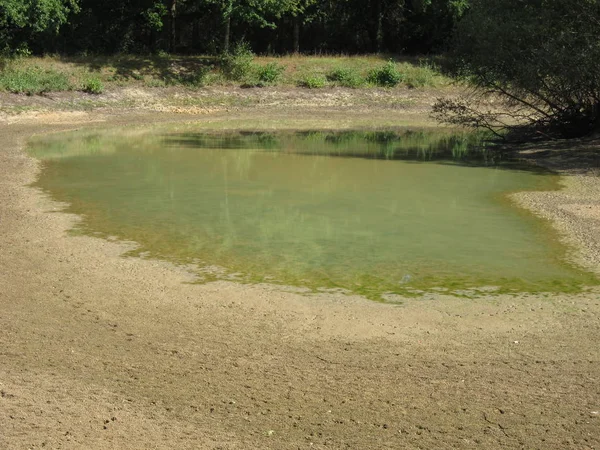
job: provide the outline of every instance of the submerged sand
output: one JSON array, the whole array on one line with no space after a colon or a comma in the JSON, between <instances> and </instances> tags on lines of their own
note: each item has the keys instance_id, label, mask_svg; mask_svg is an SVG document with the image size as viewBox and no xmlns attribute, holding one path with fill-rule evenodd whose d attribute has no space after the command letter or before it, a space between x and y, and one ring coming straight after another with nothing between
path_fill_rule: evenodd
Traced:
<instances>
[{"instance_id":1,"label":"submerged sand","mask_svg":"<svg viewBox=\"0 0 600 450\"><path fill-rule=\"evenodd\" d=\"M408 300L399 306L374 303L360 298L333 294L309 295L266 285L244 286L226 282L195 285L187 270L164 262L122 257L126 244L66 233L78 219L60 212L61 206L28 185L35 180L41 166L24 152L24 144L30 135L90 126L190 119L168 115L70 114L57 113L14 119L0 129L0 448L237 449L333 448L338 449L463 448L600 449L600 291L595 288L578 295L502 296L468 299L442 296ZM600 178L590 169L565 172L563 191L517 194L519 202L552 221L565 238L578 246L571 257L592 269L599 269ZM307 120L336 120L335 111L303 111ZM259 120L253 111L235 113L237 118Z\"/></svg>"}]
</instances>

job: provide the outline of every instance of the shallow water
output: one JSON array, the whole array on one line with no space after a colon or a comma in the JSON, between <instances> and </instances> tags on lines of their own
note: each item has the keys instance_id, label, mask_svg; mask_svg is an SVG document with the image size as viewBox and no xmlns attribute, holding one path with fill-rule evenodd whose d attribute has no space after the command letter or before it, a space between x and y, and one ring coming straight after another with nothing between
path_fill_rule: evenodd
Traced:
<instances>
[{"instance_id":1,"label":"shallow water","mask_svg":"<svg viewBox=\"0 0 600 450\"><path fill-rule=\"evenodd\" d=\"M557 189L559 178L546 172L526 170L509 163L493 161L473 136L421 131L390 133L265 133L200 134L191 129L166 129L158 131L124 131L74 133L33 142L30 151L44 162L38 184L57 200L70 203L67 210L84 216L79 231L135 241L141 246L134 252L184 263L197 263L203 279L233 278L245 282L272 282L312 288L339 288L378 300L391 293L409 295L435 288L460 293L467 289L495 287L501 292L543 292L572 291L597 282L591 275L565 262L565 250L547 224L511 204L506 193L519 190Z\"/></svg>"}]
</instances>

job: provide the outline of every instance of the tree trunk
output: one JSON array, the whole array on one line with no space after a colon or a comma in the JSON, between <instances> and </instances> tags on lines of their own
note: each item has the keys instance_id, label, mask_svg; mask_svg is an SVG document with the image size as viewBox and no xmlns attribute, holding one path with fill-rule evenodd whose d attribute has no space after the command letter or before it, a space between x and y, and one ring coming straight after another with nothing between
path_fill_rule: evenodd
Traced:
<instances>
[{"instance_id":1,"label":"tree trunk","mask_svg":"<svg viewBox=\"0 0 600 450\"><path fill-rule=\"evenodd\" d=\"M177 0L171 0L170 15L170 28L169 45L169 49L171 53L175 52L177 41L177 30L176 26L177 8Z\"/></svg>"},{"instance_id":2,"label":"tree trunk","mask_svg":"<svg viewBox=\"0 0 600 450\"><path fill-rule=\"evenodd\" d=\"M199 21L196 17L193 22L192 29L192 49L197 52L199 50L199 46L198 44L200 40L199 35L200 37L200 26Z\"/></svg>"},{"instance_id":3,"label":"tree trunk","mask_svg":"<svg viewBox=\"0 0 600 450\"><path fill-rule=\"evenodd\" d=\"M230 17L229 13L225 19L225 27L224 34L223 49L224 53L228 53L230 48L230 44L231 22L231 15Z\"/></svg>"},{"instance_id":4,"label":"tree trunk","mask_svg":"<svg viewBox=\"0 0 600 450\"><path fill-rule=\"evenodd\" d=\"M294 17L293 22L293 28L294 26L293 35L293 43L294 53L297 54L300 52L300 20L298 17Z\"/></svg>"},{"instance_id":5,"label":"tree trunk","mask_svg":"<svg viewBox=\"0 0 600 450\"><path fill-rule=\"evenodd\" d=\"M384 38L383 23L383 11L381 3L381 0L377 1L377 30L376 37L377 49L377 53L381 53L383 49Z\"/></svg>"},{"instance_id":6,"label":"tree trunk","mask_svg":"<svg viewBox=\"0 0 600 450\"><path fill-rule=\"evenodd\" d=\"M591 131L600 131L600 101L596 101L593 106L592 109L593 130Z\"/></svg>"}]
</instances>

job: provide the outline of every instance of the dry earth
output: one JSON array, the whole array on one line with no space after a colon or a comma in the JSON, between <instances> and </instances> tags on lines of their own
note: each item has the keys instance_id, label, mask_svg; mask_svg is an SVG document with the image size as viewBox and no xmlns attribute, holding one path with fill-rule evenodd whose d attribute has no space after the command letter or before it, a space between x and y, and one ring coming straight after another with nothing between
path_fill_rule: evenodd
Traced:
<instances>
[{"instance_id":1,"label":"dry earth","mask_svg":"<svg viewBox=\"0 0 600 450\"><path fill-rule=\"evenodd\" d=\"M121 257L126 245L93 238L68 236L67 231L78 218L59 212L62 207L29 186L41 168L22 148L30 135L90 126L179 120L222 121L268 127L294 123L298 126L383 126L424 117L420 108L371 105L351 112L337 104L319 105L317 98L305 103L248 107L193 118L132 108L101 107L91 111L67 112L62 108L5 114L0 134L0 448L123 449L443 449L447 448L600 449L600 293L597 288L578 295L497 296L472 300L449 297L409 300L400 306L373 303L357 297L300 294L268 286L244 286L223 282L195 286L186 270L158 261ZM586 167L570 168L563 192L520 195L518 199L554 221L564 235L579 246L574 256L597 270L600 229L598 178ZM561 168L552 157L561 150L549 149L541 156L534 152L529 158ZM598 164L596 146L590 145L591 164ZM2 102L27 102L22 98L4 97Z\"/></svg>"}]
</instances>

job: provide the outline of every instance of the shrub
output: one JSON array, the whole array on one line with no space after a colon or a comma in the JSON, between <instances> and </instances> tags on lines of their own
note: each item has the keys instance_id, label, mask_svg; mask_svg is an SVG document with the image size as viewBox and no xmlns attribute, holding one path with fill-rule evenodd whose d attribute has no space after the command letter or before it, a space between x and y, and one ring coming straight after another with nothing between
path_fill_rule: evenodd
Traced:
<instances>
[{"instance_id":1,"label":"shrub","mask_svg":"<svg viewBox=\"0 0 600 450\"><path fill-rule=\"evenodd\" d=\"M241 42L235 46L232 52L224 54L221 58L221 68L223 73L228 80L239 81L243 80L252 72L253 66L254 55L250 48L249 44L245 42Z\"/></svg>"},{"instance_id":2,"label":"shrub","mask_svg":"<svg viewBox=\"0 0 600 450\"><path fill-rule=\"evenodd\" d=\"M259 84L273 84L280 80L282 75L285 70L285 67L275 62L271 62L263 66L257 66L256 71Z\"/></svg>"},{"instance_id":3,"label":"shrub","mask_svg":"<svg viewBox=\"0 0 600 450\"><path fill-rule=\"evenodd\" d=\"M393 87L397 85L403 81L404 75L399 71L397 66L394 62L390 60L384 65L378 68L371 70L368 76L368 81L373 84L378 86L389 87Z\"/></svg>"},{"instance_id":4,"label":"shrub","mask_svg":"<svg viewBox=\"0 0 600 450\"><path fill-rule=\"evenodd\" d=\"M299 87L304 87L312 89L321 88L325 87L326 83L325 77L319 74L311 74L303 76L298 82Z\"/></svg>"},{"instance_id":5,"label":"shrub","mask_svg":"<svg viewBox=\"0 0 600 450\"><path fill-rule=\"evenodd\" d=\"M37 67L19 68L14 68L8 67L0 73L0 89L14 93L24 93L28 95L42 94L48 92L67 91L73 88L68 78L65 74L51 70L43 70Z\"/></svg>"},{"instance_id":6,"label":"shrub","mask_svg":"<svg viewBox=\"0 0 600 450\"><path fill-rule=\"evenodd\" d=\"M100 79L95 77L87 79L82 86L82 91L87 93L99 95L104 91L104 86Z\"/></svg>"},{"instance_id":7,"label":"shrub","mask_svg":"<svg viewBox=\"0 0 600 450\"><path fill-rule=\"evenodd\" d=\"M360 75L355 69L349 68L336 68L330 72L327 76L328 80L337 84L344 87L355 88L360 87L364 81Z\"/></svg>"},{"instance_id":8,"label":"shrub","mask_svg":"<svg viewBox=\"0 0 600 450\"><path fill-rule=\"evenodd\" d=\"M598 38L600 19L600 2L588 0L562 0L526 2L518 0L472 0L468 13L458 27L453 51L454 73L470 82L478 96L484 100L492 93L504 101L503 111L490 110L489 102L478 103L467 97L458 100L444 99L438 102L434 111L438 119L446 123L464 125L476 128L488 128L500 134L507 131L518 139L538 139L542 136L564 138L578 137L600 131L600 42Z\"/></svg>"}]
</instances>

